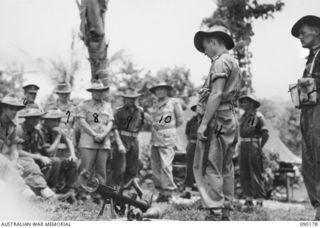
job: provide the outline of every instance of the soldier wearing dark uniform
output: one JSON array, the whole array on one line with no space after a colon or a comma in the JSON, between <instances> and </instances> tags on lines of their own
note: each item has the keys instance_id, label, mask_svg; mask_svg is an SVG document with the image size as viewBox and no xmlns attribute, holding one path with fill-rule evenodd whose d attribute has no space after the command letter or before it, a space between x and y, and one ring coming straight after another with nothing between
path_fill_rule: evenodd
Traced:
<instances>
[{"instance_id":1,"label":"soldier wearing dark uniform","mask_svg":"<svg viewBox=\"0 0 320 228\"><path fill-rule=\"evenodd\" d=\"M187 122L185 131L186 137L187 135L188 143L186 148L187 156L186 154L187 164L187 171L184 184L185 184L185 192L179 197L190 199L191 197L191 191L194 183L193 164L196 146L197 138L197 131L201 120L201 116L197 113ZM196 112L196 105L190 107L190 109L194 112Z\"/></svg>"},{"instance_id":2,"label":"soldier wearing dark uniform","mask_svg":"<svg viewBox=\"0 0 320 228\"><path fill-rule=\"evenodd\" d=\"M39 86L33 83L27 83L23 86L24 94L25 97L23 103L25 104L26 108L30 106L29 105L35 104L35 102L39 88Z\"/></svg>"},{"instance_id":3,"label":"soldier wearing dark uniform","mask_svg":"<svg viewBox=\"0 0 320 228\"><path fill-rule=\"evenodd\" d=\"M57 181L53 187L57 189L57 191L63 193L70 192L74 192L76 187L77 175L77 158L75 154L74 146L72 141L60 128L61 119L64 117L64 113L57 109L50 110L44 115L42 117L43 122L41 126L40 133L43 143L41 149L42 154L48 157L52 160L56 161L57 160L60 164L59 175Z\"/></svg>"},{"instance_id":4,"label":"soldier wearing dark uniform","mask_svg":"<svg viewBox=\"0 0 320 228\"><path fill-rule=\"evenodd\" d=\"M194 41L196 49L209 57L211 61L211 67L208 77L199 93L199 102L197 108L197 112L203 116L198 129L198 135L194 163L194 175L204 208L209 209L210 213L207 215L206 220L228 220L232 206L232 201L234 193L234 172L232 160L238 139L238 124L234 110L234 104L237 100L241 85L240 70L237 61L227 52L235 46L228 30L222 26L213 26L205 31L200 31L195 34Z\"/></svg>"},{"instance_id":5,"label":"soldier wearing dark uniform","mask_svg":"<svg viewBox=\"0 0 320 228\"><path fill-rule=\"evenodd\" d=\"M24 113L18 117L26 119L24 122L20 123L17 127L16 133L19 140L18 148L19 152L19 157L18 162L23 168L23 176L28 185L32 187L36 193L40 194L43 198L52 198L56 197L55 193L48 187L44 175L41 170L40 166L43 168L51 164L51 160L47 157L42 155L37 151L37 147L35 147L37 144L36 140L37 138L38 129L36 129L41 117L41 116L45 115L43 111L36 107L29 106ZM52 164L51 169L55 169L55 164Z\"/></svg>"},{"instance_id":6,"label":"soldier wearing dark uniform","mask_svg":"<svg viewBox=\"0 0 320 228\"><path fill-rule=\"evenodd\" d=\"M116 153L114 156L113 163L114 169L115 167L113 178L114 180L118 180L121 184L125 184L132 178L136 177L138 171L139 153L139 149L138 134L142 127L144 122L144 112L142 107L136 105L137 97L142 96L134 91L130 90L129 91L121 95L124 99L124 105L118 109L116 111L114 115L115 120L115 124L120 135L121 140L124 145L126 150L126 154L120 153Z\"/></svg>"},{"instance_id":7,"label":"soldier wearing dark uniform","mask_svg":"<svg viewBox=\"0 0 320 228\"><path fill-rule=\"evenodd\" d=\"M265 125L264 116L256 109L260 106L260 102L252 95L245 95L240 97L239 100L241 107L245 111L240 120L240 133L241 141L239 158L240 174L240 181L245 197L246 197L245 206L249 207L253 207L253 198L257 199L257 206L262 206L262 202L266 195L266 190L264 184L263 171L263 154L262 149L269 137L268 130Z\"/></svg>"},{"instance_id":8,"label":"soldier wearing dark uniform","mask_svg":"<svg viewBox=\"0 0 320 228\"><path fill-rule=\"evenodd\" d=\"M309 16L311 15L303 17L296 22L292 28L291 33L292 35L300 40L303 47L311 50L307 60L306 67L303 73L303 78L310 78L314 79L317 90L316 94L317 98L316 104L312 105L306 105L302 106L300 123L304 144L303 143L302 164L302 173L312 206L316 209L316 220L320 220L320 158L319 154L320 142L320 104L319 99L320 77L320 18L316 16Z\"/></svg>"}]
</instances>

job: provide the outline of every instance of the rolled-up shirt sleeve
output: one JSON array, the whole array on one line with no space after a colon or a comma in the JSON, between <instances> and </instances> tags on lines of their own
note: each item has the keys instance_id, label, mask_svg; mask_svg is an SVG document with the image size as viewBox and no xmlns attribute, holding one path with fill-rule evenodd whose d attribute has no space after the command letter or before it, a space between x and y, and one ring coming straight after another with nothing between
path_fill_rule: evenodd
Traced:
<instances>
[{"instance_id":1,"label":"rolled-up shirt sleeve","mask_svg":"<svg viewBox=\"0 0 320 228\"><path fill-rule=\"evenodd\" d=\"M216 79L221 78L226 78L226 80L229 76L230 75L231 63L228 63L228 60L224 58L220 57L215 61L213 63L210 70L210 74L211 82L214 82Z\"/></svg>"}]
</instances>

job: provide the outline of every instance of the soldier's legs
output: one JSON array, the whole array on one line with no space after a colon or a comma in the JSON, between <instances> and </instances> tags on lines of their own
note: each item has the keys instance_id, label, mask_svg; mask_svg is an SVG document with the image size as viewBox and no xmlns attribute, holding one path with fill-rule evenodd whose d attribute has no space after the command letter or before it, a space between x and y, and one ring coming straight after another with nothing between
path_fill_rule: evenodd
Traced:
<instances>
[{"instance_id":1,"label":"soldier's legs","mask_svg":"<svg viewBox=\"0 0 320 228\"><path fill-rule=\"evenodd\" d=\"M130 145L131 143L130 149L131 150L127 151L126 158L126 168L124 178L125 183L126 183L133 178L136 177L138 171L139 153L139 144L137 138L131 138L130 141L131 139Z\"/></svg>"},{"instance_id":2,"label":"soldier's legs","mask_svg":"<svg viewBox=\"0 0 320 228\"><path fill-rule=\"evenodd\" d=\"M319 104L312 108L303 109L301 113L301 130L304 142L303 148L302 159L302 174L304 178L304 181L312 206L316 208L320 206L320 153L319 155L320 147L320 106Z\"/></svg>"},{"instance_id":3,"label":"soldier's legs","mask_svg":"<svg viewBox=\"0 0 320 228\"><path fill-rule=\"evenodd\" d=\"M160 170L161 170L160 153L159 147L152 146L151 151L151 164L152 172L154 179L154 183L156 188L161 188L161 174Z\"/></svg>"},{"instance_id":4,"label":"soldier's legs","mask_svg":"<svg viewBox=\"0 0 320 228\"><path fill-rule=\"evenodd\" d=\"M19 157L18 162L23 168L23 174L22 176L27 184L34 190L37 192L38 192L42 189L46 188L47 187L47 183L42 172L41 171L39 167L32 158L28 157Z\"/></svg>"},{"instance_id":5,"label":"soldier's legs","mask_svg":"<svg viewBox=\"0 0 320 228\"><path fill-rule=\"evenodd\" d=\"M78 175L77 163L66 158L63 158L61 164L61 171L60 173L61 181L64 182L64 186L62 190L65 192L69 191L76 188L77 181Z\"/></svg>"},{"instance_id":6,"label":"soldier's legs","mask_svg":"<svg viewBox=\"0 0 320 228\"><path fill-rule=\"evenodd\" d=\"M263 174L262 153L262 152L257 142L252 142L251 147L252 145L252 153L250 153L250 158L249 156L250 164L250 177L252 192L254 198L258 198L262 199L265 198L266 193L265 190L264 182L262 174Z\"/></svg>"},{"instance_id":7,"label":"soldier's legs","mask_svg":"<svg viewBox=\"0 0 320 228\"><path fill-rule=\"evenodd\" d=\"M80 169L80 173L82 173L87 172L91 174L93 171L93 166L97 156L98 150L94 149L82 148L80 148L81 158Z\"/></svg>"},{"instance_id":8,"label":"soldier's legs","mask_svg":"<svg viewBox=\"0 0 320 228\"><path fill-rule=\"evenodd\" d=\"M51 163L48 169L44 172L45 180L46 180L49 187L52 188L57 188L59 183L59 177L61 166L61 160L58 158L54 157L50 157Z\"/></svg>"},{"instance_id":9,"label":"soldier's legs","mask_svg":"<svg viewBox=\"0 0 320 228\"><path fill-rule=\"evenodd\" d=\"M172 163L174 158L175 152L173 148L174 147L160 147L159 149L160 161L161 167L160 172L160 176L161 188L166 192L169 194L177 188L174 182L172 171Z\"/></svg>"},{"instance_id":10,"label":"soldier's legs","mask_svg":"<svg viewBox=\"0 0 320 228\"><path fill-rule=\"evenodd\" d=\"M188 143L186 150L187 152L186 156L187 164L187 170L185 180L185 187L192 188L192 187L194 183L193 165L194 158L196 146L196 143Z\"/></svg>"},{"instance_id":11,"label":"soldier's legs","mask_svg":"<svg viewBox=\"0 0 320 228\"><path fill-rule=\"evenodd\" d=\"M120 153L118 152L120 151L116 151L113 156L112 164L112 168L113 174L112 173L113 180L117 185L121 185L125 184L122 182L124 182L123 178L126 166L126 154Z\"/></svg>"},{"instance_id":12,"label":"soldier's legs","mask_svg":"<svg viewBox=\"0 0 320 228\"><path fill-rule=\"evenodd\" d=\"M252 198L251 184L250 175L250 167L249 163L250 163L249 159L250 149L250 143L248 142L242 142L240 146L239 164L240 172L240 182L244 195L248 198Z\"/></svg>"},{"instance_id":13,"label":"soldier's legs","mask_svg":"<svg viewBox=\"0 0 320 228\"><path fill-rule=\"evenodd\" d=\"M106 149L99 149L97 153L97 154L95 162L96 173L97 177L99 180L101 184L106 184L107 179L106 176L106 164L110 150Z\"/></svg>"},{"instance_id":14,"label":"soldier's legs","mask_svg":"<svg viewBox=\"0 0 320 228\"><path fill-rule=\"evenodd\" d=\"M0 179L4 181L12 190L18 193L20 193L24 196L28 198L34 197L35 195L27 185L23 179L22 178L17 169L11 161L7 158L1 154L0 155Z\"/></svg>"}]
</instances>

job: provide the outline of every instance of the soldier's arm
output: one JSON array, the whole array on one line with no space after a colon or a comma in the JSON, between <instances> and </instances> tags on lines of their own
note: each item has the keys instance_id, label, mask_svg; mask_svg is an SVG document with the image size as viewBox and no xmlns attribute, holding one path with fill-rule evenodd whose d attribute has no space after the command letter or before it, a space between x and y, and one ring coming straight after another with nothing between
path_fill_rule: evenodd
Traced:
<instances>
[{"instance_id":1,"label":"soldier's arm","mask_svg":"<svg viewBox=\"0 0 320 228\"><path fill-rule=\"evenodd\" d=\"M73 143L69 138L64 136L64 139L66 143L71 155L70 157L75 158L76 158L74 147Z\"/></svg>"},{"instance_id":2,"label":"soldier's arm","mask_svg":"<svg viewBox=\"0 0 320 228\"><path fill-rule=\"evenodd\" d=\"M221 58L214 62L214 64L210 72L211 82L211 92L208 99L206 106L206 110L203 117L201 124L207 126L207 125L211 120L214 114L218 108L221 102L223 91L224 88L228 77L230 72L230 67L227 62L227 61Z\"/></svg>"},{"instance_id":3,"label":"soldier's arm","mask_svg":"<svg viewBox=\"0 0 320 228\"><path fill-rule=\"evenodd\" d=\"M180 102L176 101L174 107L174 111L176 118L176 127L178 127L182 125L183 123L183 113L182 108Z\"/></svg>"},{"instance_id":4,"label":"soldier's arm","mask_svg":"<svg viewBox=\"0 0 320 228\"><path fill-rule=\"evenodd\" d=\"M55 138L54 142L48 147L50 148L45 149L47 154L53 154L57 152L60 141L62 136L60 132L59 132Z\"/></svg>"},{"instance_id":5,"label":"soldier's arm","mask_svg":"<svg viewBox=\"0 0 320 228\"><path fill-rule=\"evenodd\" d=\"M262 132L261 147L262 149L266 143L267 142L269 138L269 134L267 130L265 130Z\"/></svg>"},{"instance_id":6,"label":"soldier's arm","mask_svg":"<svg viewBox=\"0 0 320 228\"><path fill-rule=\"evenodd\" d=\"M269 138L269 132L266 126L264 117L262 113L259 112L257 113L259 120L258 124L261 132L261 147L262 149L268 140Z\"/></svg>"}]
</instances>

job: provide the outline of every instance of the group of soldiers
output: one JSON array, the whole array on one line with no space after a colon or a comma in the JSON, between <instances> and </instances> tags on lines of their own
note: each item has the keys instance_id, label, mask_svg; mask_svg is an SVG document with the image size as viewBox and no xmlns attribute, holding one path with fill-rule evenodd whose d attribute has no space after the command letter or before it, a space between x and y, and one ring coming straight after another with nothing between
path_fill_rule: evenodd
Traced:
<instances>
[{"instance_id":1,"label":"group of soldiers","mask_svg":"<svg viewBox=\"0 0 320 228\"><path fill-rule=\"evenodd\" d=\"M54 101L47 103L43 109L35 102L39 86L35 83L28 83L23 86L24 95L23 99L11 93L6 95L1 102L1 150L0 157L10 169L10 175L5 172L0 173L7 177L2 179L9 184L15 185L16 179L20 182L28 198L41 197L45 199L59 199L73 202L78 199L85 200L91 196L95 202L101 202L100 196L96 194L89 195L81 181L81 177L89 178L96 177L101 184L113 184L122 186L138 175L139 161L139 148L138 135L145 121L144 110L137 103L137 99L142 95L129 88L126 92L119 94L123 99L123 106L113 110L109 101L109 88L107 80L102 80L93 81L91 87L86 90L91 93L92 98L76 105L70 98L71 90L69 83L59 83L54 90L58 98ZM178 100L167 95L173 88L165 83L159 83L149 89L158 99L154 105L152 139L151 165L155 179L155 185L160 191L158 202L167 201L169 196L176 188L172 175L172 161L175 153L176 135L176 128L182 124L182 109ZM15 174L15 178L6 178Z\"/></svg>"},{"instance_id":2,"label":"group of soldiers","mask_svg":"<svg viewBox=\"0 0 320 228\"><path fill-rule=\"evenodd\" d=\"M23 86L25 98L22 102L15 94L8 94L1 100L0 131L0 179L7 184L14 186L14 190L29 198L37 196L45 198L64 199L74 195L81 199L87 199L88 195L79 183L79 176L94 176L103 184L112 182L118 185L123 185L136 176L138 171L139 151L138 135L145 121L144 111L136 102L141 95L131 88L122 94L124 105L114 111L108 100L109 92L108 82L104 80L93 81L88 91L93 97L79 104L73 103L70 99L71 88L67 83L58 84L55 90L58 99L45 107L44 111L34 102L39 88L35 83ZM263 116L258 110L260 103L252 93L239 97L241 82L241 74L237 61L229 52L235 45L227 28L216 25L208 29L197 32L194 37L194 44L197 50L209 57L211 61L209 74L199 92L198 104L190 108L197 114L187 122L186 133L189 142L187 148L187 170L185 182L186 190L180 197L190 198L194 180L201 197L202 207L208 211L206 220L230 220L234 190L234 172L232 160L236 149L236 144L240 145L239 163L240 167L240 182L246 197L245 205L253 207L253 199L257 199L256 205L261 206L266 194L264 186L262 158L262 149L269 137ZM153 105L151 141L151 164L155 187L160 191L156 202L168 202L177 188L172 175L172 163L174 158L177 140L177 128L183 124L183 112L179 100L168 96L173 87L161 82L150 88L150 92L157 98ZM318 116L320 105L316 104L302 107L301 123L304 145L302 171L311 202L316 209L316 219L320 218L319 164L318 157L319 142L318 138L320 134ZM300 39L303 47L311 49L303 77L312 77L319 88L320 58L318 54L320 46L320 18L315 16L305 16L292 27L292 35ZM239 119L235 112L237 102L244 112ZM107 178L107 169L112 171L111 180ZM93 199L100 201L99 196L92 195Z\"/></svg>"}]
</instances>

